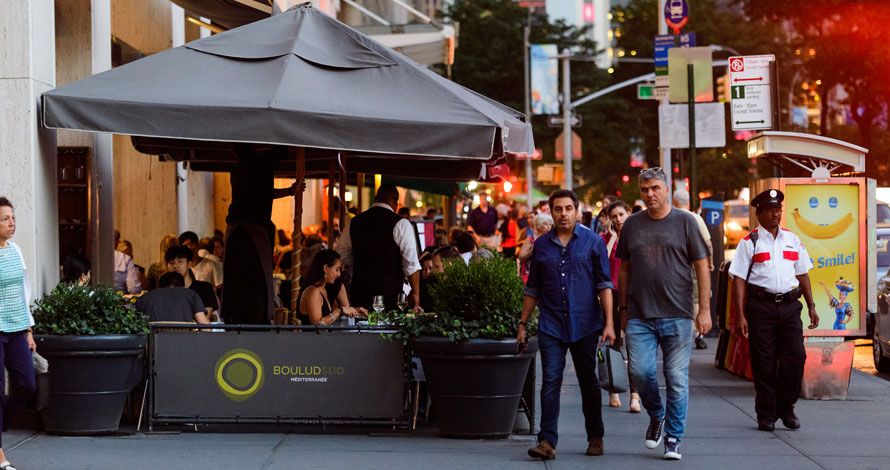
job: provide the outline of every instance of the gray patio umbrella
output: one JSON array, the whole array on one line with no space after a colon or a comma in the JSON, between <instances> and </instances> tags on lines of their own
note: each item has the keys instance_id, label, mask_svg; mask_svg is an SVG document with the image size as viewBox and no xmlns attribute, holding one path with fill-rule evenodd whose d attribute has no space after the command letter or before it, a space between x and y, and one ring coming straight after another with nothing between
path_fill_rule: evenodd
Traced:
<instances>
[{"instance_id":1,"label":"gray patio umbrella","mask_svg":"<svg viewBox=\"0 0 890 470\"><path fill-rule=\"evenodd\" d=\"M445 79L310 6L298 6L278 15L159 53L43 94L43 122L46 127L133 135L136 147L150 152L152 147L166 146L168 154L220 168L235 162L235 151L207 152L208 142L269 144L291 147L298 180L303 178L308 165L335 158L339 151L348 154L347 162L360 162L363 169L388 168L401 176L486 175L486 167L503 162L507 153L530 153L534 150L531 127L519 113ZM299 237L294 237L294 271L299 267ZM301 226L301 210L295 211L295 233ZM301 197L298 193L296 207L301 208Z\"/></svg>"},{"instance_id":2,"label":"gray patio umbrella","mask_svg":"<svg viewBox=\"0 0 890 470\"><path fill-rule=\"evenodd\" d=\"M531 126L516 112L449 81L315 9L300 5L278 15L159 53L43 94L43 120L45 127L73 129L144 136L212 141L247 142L346 151L351 155L373 155L384 158L486 161L505 153L530 153L533 149Z\"/></svg>"}]
</instances>

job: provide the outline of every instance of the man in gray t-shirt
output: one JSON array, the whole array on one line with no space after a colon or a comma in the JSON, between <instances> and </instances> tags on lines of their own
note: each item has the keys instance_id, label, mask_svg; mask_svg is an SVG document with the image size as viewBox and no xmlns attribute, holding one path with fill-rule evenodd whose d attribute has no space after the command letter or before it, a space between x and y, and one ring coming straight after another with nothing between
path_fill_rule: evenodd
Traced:
<instances>
[{"instance_id":1,"label":"man in gray t-shirt","mask_svg":"<svg viewBox=\"0 0 890 470\"><path fill-rule=\"evenodd\" d=\"M707 247L696 222L690 213L672 208L670 203L667 176L661 168L643 170L639 176L639 187L647 210L628 217L623 226L616 253L620 259L618 308L625 331L631 376L650 418L645 440L647 448L653 449L659 445L664 434L664 459L677 460L681 458L679 445L685 431L688 397L688 368L693 340L693 321L703 335L711 329L710 308L710 279ZM664 371L667 387L667 404L662 405L657 375L658 348L663 351ZM700 299L698 312L693 312L693 267L697 278Z\"/></svg>"},{"instance_id":2,"label":"man in gray t-shirt","mask_svg":"<svg viewBox=\"0 0 890 470\"><path fill-rule=\"evenodd\" d=\"M628 307L629 318L642 318L646 319L679 317L693 319L693 280L691 276L693 261L709 257L707 247L693 215L685 211L673 209L661 219L654 219L648 215L648 211L642 211L629 217L625 222L615 255L629 265L632 282L628 287Z\"/></svg>"}]
</instances>

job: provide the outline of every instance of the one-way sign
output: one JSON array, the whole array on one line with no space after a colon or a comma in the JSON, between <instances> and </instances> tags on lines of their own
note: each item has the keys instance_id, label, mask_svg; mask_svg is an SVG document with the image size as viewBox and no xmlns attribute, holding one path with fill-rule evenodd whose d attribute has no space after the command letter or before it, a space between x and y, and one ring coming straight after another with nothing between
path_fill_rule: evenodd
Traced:
<instances>
[{"instance_id":1,"label":"one-way sign","mask_svg":"<svg viewBox=\"0 0 890 470\"><path fill-rule=\"evenodd\" d=\"M560 115L548 115L548 119L547 122L549 127L563 127L563 117ZM582 125L582 119L580 114L573 113L571 117L571 128L580 128Z\"/></svg>"},{"instance_id":2,"label":"one-way sign","mask_svg":"<svg viewBox=\"0 0 890 470\"><path fill-rule=\"evenodd\" d=\"M773 128L773 108L774 104L772 100L770 64L776 60L773 54L750 56L737 56L728 58L729 70L731 113L731 123L733 131L746 130L761 130Z\"/></svg>"}]
</instances>

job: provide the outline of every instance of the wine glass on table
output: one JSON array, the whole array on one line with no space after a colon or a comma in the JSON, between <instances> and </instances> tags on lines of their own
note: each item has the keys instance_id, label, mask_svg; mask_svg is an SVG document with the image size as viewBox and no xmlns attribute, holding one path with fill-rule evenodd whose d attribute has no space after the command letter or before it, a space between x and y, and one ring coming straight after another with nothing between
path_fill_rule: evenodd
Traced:
<instances>
[{"instance_id":1,"label":"wine glass on table","mask_svg":"<svg viewBox=\"0 0 890 470\"><path fill-rule=\"evenodd\" d=\"M397 303L397 307L399 308L400 312L404 314L405 310L408 306L408 302L407 297L405 293L400 293L398 294Z\"/></svg>"},{"instance_id":2,"label":"wine glass on table","mask_svg":"<svg viewBox=\"0 0 890 470\"><path fill-rule=\"evenodd\" d=\"M378 317L380 313L384 310L385 306L384 301L382 295L374 295L372 303L372 308L375 313L373 316L369 315L368 322L369 325L377 325L378 321Z\"/></svg>"}]
</instances>

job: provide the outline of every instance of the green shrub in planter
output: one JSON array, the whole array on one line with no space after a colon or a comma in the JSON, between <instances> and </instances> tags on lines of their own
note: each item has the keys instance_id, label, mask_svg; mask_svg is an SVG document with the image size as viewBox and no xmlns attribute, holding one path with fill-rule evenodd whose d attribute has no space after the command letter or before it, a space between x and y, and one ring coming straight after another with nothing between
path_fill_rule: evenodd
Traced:
<instances>
[{"instance_id":1,"label":"green shrub in planter","mask_svg":"<svg viewBox=\"0 0 890 470\"><path fill-rule=\"evenodd\" d=\"M35 302L34 316L36 324L33 329L36 334L67 335L103 335L148 334L148 319L138 311L122 296L110 286L82 286L71 283L61 283L48 294Z\"/></svg>"},{"instance_id":2,"label":"green shrub in planter","mask_svg":"<svg viewBox=\"0 0 890 470\"><path fill-rule=\"evenodd\" d=\"M40 411L45 429L50 433L84 435L113 433L118 430L125 400L128 394L143 377L144 354L148 328L148 319L130 305L129 301L109 286L94 287L63 283L35 303L34 315L36 323L34 329L38 350L49 362L49 407Z\"/></svg>"},{"instance_id":3,"label":"green shrub in planter","mask_svg":"<svg viewBox=\"0 0 890 470\"><path fill-rule=\"evenodd\" d=\"M412 352L421 359L435 410L440 434L451 437L500 438L510 435L531 361L537 351L536 324L532 322L527 326L529 344L524 349L515 341L524 295L524 289L514 261L500 257L474 260L468 267L460 259L450 263L430 287L436 314L393 314L388 320L400 326L400 336L409 338Z\"/></svg>"},{"instance_id":4,"label":"green shrub in planter","mask_svg":"<svg viewBox=\"0 0 890 470\"><path fill-rule=\"evenodd\" d=\"M390 312L383 315L387 320L400 326L402 337L432 336L444 337L456 342L477 338L494 339L515 338L522 308L524 288L514 261L497 256L489 259L476 259L468 266L460 260L449 263L430 286L430 294L434 301L433 311L419 315ZM535 335L536 322L530 321L527 330L529 336Z\"/></svg>"}]
</instances>

